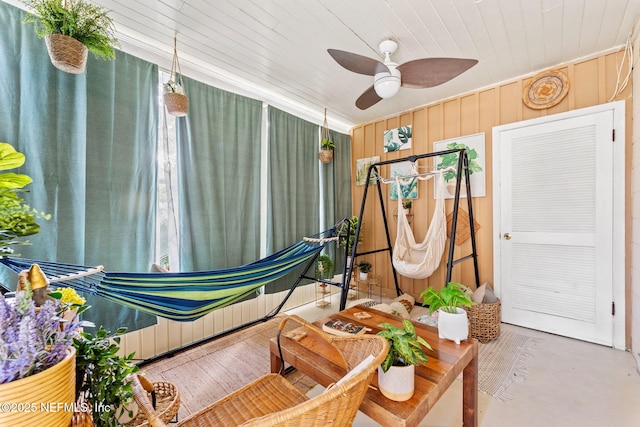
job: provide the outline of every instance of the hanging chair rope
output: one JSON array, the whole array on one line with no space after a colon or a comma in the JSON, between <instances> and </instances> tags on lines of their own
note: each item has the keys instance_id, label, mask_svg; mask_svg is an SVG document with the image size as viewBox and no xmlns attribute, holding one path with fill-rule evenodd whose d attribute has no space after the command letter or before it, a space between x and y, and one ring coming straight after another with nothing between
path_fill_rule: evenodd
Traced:
<instances>
[{"instance_id":1,"label":"hanging chair rope","mask_svg":"<svg viewBox=\"0 0 640 427\"><path fill-rule=\"evenodd\" d=\"M443 174L438 171L432 175L436 180L436 207L430 225L423 241L416 243L414 235L402 206L402 193L400 179L396 180L398 199L397 234L392 256L392 261L395 268L401 275L415 279L423 279L429 277L439 267L446 244L446 221L444 197L444 181Z\"/></svg>"}]
</instances>

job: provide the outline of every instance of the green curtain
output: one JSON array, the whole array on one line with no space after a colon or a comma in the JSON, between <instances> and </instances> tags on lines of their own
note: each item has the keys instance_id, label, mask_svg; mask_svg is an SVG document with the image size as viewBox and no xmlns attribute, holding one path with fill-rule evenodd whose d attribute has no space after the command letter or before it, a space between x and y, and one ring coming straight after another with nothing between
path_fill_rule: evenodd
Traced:
<instances>
[{"instance_id":1,"label":"green curtain","mask_svg":"<svg viewBox=\"0 0 640 427\"><path fill-rule=\"evenodd\" d=\"M189 111L187 116L177 119L179 220L181 271L192 271L224 268L242 265L260 259L260 185L262 102L218 89L192 79L184 78L186 93L189 100Z\"/></svg>"},{"instance_id":2,"label":"green curtain","mask_svg":"<svg viewBox=\"0 0 640 427\"><path fill-rule=\"evenodd\" d=\"M317 156L319 132L319 126L296 117L273 107L269 107L269 146L268 199L267 253L273 253L307 236L320 232L319 160ZM301 267L270 286L266 287L266 292L273 293L289 289L304 267Z\"/></svg>"},{"instance_id":3,"label":"green curtain","mask_svg":"<svg viewBox=\"0 0 640 427\"><path fill-rule=\"evenodd\" d=\"M43 231L29 238L33 245L17 248L19 253L29 258L88 265L103 265L107 271L148 271L154 258L156 209L157 97L158 73L157 66L118 51L116 61L104 62L90 55L86 73L79 75L68 74L54 68L50 63L44 41L37 38L31 25L23 25L24 11L0 2L0 88L0 141L8 142L26 155L26 164L18 171L31 176L34 180L24 198L32 206L53 215L51 221L39 221ZM92 307L86 314L86 318L113 331L122 325L134 330L154 324L157 318L96 297L88 297ZM15 285L15 277L3 268L3 281L12 289Z\"/></svg>"},{"instance_id":4,"label":"green curtain","mask_svg":"<svg viewBox=\"0 0 640 427\"><path fill-rule=\"evenodd\" d=\"M333 170L333 222L340 220L340 219L352 216L351 199L351 136L334 131L330 131L330 135L336 146L334 151Z\"/></svg>"},{"instance_id":5,"label":"green curtain","mask_svg":"<svg viewBox=\"0 0 640 427\"><path fill-rule=\"evenodd\" d=\"M347 217L351 215L351 177L350 173L351 161L351 136L330 130L329 136L336 146L334 153L333 161L329 163L320 165L321 170L322 188L321 198L323 202L322 207L323 216L324 220L322 228L326 229L332 226L339 220ZM328 245L323 252L331 257L335 263L334 272L340 272L342 267L341 258L341 250L334 245Z\"/></svg>"},{"instance_id":6,"label":"green curtain","mask_svg":"<svg viewBox=\"0 0 640 427\"><path fill-rule=\"evenodd\" d=\"M328 186L331 192L330 201L332 205L328 207L327 218L331 218L331 225L344 218L352 217L351 196L351 136L334 131L330 131L329 133L336 146L334 153L334 159L332 163L333 172ZM344 249L332 244L331 248L335 251L335 273L341 273L344 262Z\"/></svg>"}]
</instances>

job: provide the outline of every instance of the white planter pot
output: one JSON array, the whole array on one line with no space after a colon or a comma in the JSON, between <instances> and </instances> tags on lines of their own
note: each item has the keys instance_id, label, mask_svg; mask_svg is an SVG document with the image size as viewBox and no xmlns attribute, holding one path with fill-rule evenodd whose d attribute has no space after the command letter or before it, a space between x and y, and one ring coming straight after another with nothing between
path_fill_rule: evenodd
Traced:
<instances>
[{"instance_id":1,"label":"white planter pot","mask_svg":"<svg viewBox=\"0 0 640 427\"><path fill-rule=\"evenodd\" d=\"M368 276L368 273L359 272L361 273L359 273L360 275L360 280L367 280Z\"/></svg>"},{"instance_id":2,"label":"white planter pot","mask_svg":"<svg viewBox=\"0 0 640 427\"><path fill-rule=\"evenodd\" d=\"M467 312L460 308L456 308L456 314L446 312L440 309L438 313L438 327L439 337L442 338L451 340L459 344L461 340L467 340L469 330L468 323Z\"/></svg>"},{"instance_id":3,"label":"white planter pot","mask_svg":"<svg viewBox=\"0 0 640 427\"><path fill-rule=\"evenodd\" d=\"M410 399L414 393L415 365L409 365L407 366L391 366L387 372L383 372L382 368L378 366L378 383L379 389L383 395L392 400L402 402Z\"/></svg>"}]
</instances>

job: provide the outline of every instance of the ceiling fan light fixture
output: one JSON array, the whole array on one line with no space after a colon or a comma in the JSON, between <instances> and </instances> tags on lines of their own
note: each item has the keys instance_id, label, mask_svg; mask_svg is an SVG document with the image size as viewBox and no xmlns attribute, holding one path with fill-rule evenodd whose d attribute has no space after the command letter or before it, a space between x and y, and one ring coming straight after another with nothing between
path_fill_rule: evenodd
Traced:
<instances>
[{"instance_id":1,"label":"ceiling fan light fixture","mask_svg":"<svg viewBox=\"0 0 640 427\"><path fill-rule=\"evenodd\" d=\"M383 99L393 97L398 91L401 85L400 72L394 68L389 67L390 72L381 72L376 74L374 78L374 89L378 96Z\"/></svg>"}]
</instances>

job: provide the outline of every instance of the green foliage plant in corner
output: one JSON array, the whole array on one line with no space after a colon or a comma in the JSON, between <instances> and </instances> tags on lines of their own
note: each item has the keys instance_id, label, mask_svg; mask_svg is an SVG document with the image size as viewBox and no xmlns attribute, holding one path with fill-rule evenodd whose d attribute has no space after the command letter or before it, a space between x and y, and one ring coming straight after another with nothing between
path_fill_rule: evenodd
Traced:
<instances>
[{"instance_id":1,"label":"green foliage plant in corner","mask_svg":"<svg viewBox=\"0 0 640 427\"><path fill-rule=\"evenodd\" d=\"M37 35L41 38L53 34L66 35L84 44L95 57L106 60L115 58L115 48L119 45L115 35L115 28L112 20L108 15L108 11L102 7L85 0L21 0L32 11L25 18L25 23L34 23Z\"/></svg>"},{"instance_id":2,"label":"green foliage plant in corner","mask_svg":"<svg viewBox=\"0 0 640 427\"><path fill-rule=\"evenodd\" d=\"M0 255L13 254L12 245L21 245L30 243L22 238L40 232L40 226L36 223L36 219L50 220L51 216L33 209L20 197L23 187L31 183L32 179L28 175L6 172L0 174ZM25 162L25 154L16 151L12 145L0 141L0 171L10 170L22 166Z\"/></svg>"},{"instance_id":3,"label":"green foliage plant in corner","mask_svg":"<svg viewBox=\"0 0 640 427\"><path fill-rule=\"evenodd\" d=\"M387 372L391 366L401 366L426 364L428 360L423 348L424 347L432 351L430 344L416 333L414 325L408 319L403 319L403 328L398 327L390 323L384 323L377 325L383 329L377 334L387 339L390 345L389 353L381 365L382 371Z\"/></svg>"},{"instance_id":4,"label":"green foliage plant in corner","mask_svg":"<svg viewBox=\"0 0 640 427\"><path fill-rule=\"evenodd\" d=\"M355 236L359 221L359 219L357 216L353 216L340 223L338 227L337 232L339 239L339 243L341 247L346 247L350 256L352 252L353 246L355 242ZM362 228L361 232L358 238L358 244L362 243Z\"/></svg>"},{"instance_id":5,"label":"green foliage plant in corner","mask_svg":"<svg viewBox=\"0 0 640 427\"><path fill-rule=\"evenodd\" d=\"M430 312L433 313L440 309L443 311L450 313L456 313L456 308L470 307L473 303L471 298L472 294L471 290L467 287L459 283L451 282L439 290L438 292L431 286L422 292L419 298L423 298L423 305L425 304L429 305Z\"/></svg>"},{"instance_id":6,"label":"green foliage plant in corner","mask_svg":"<svg viewBox=\"0 0 640 427\"><path fill-rule=\"evenodd\" d=\"M138 371L138 367L132 362L135 353L122 357L117 355L119 349L120 335L126 332L126 328L119 328L114 335L101 326L95 334L84 332L80 333L73 341L76 351L76 393L84 392L88 404L93 415L93 422L95 427L115 427L119 425L118 418L127 415L131 418L134 414L125 408L133 401L133 392L131 384L127 380L128 376Z\"/></svg>"}]
</instances>

